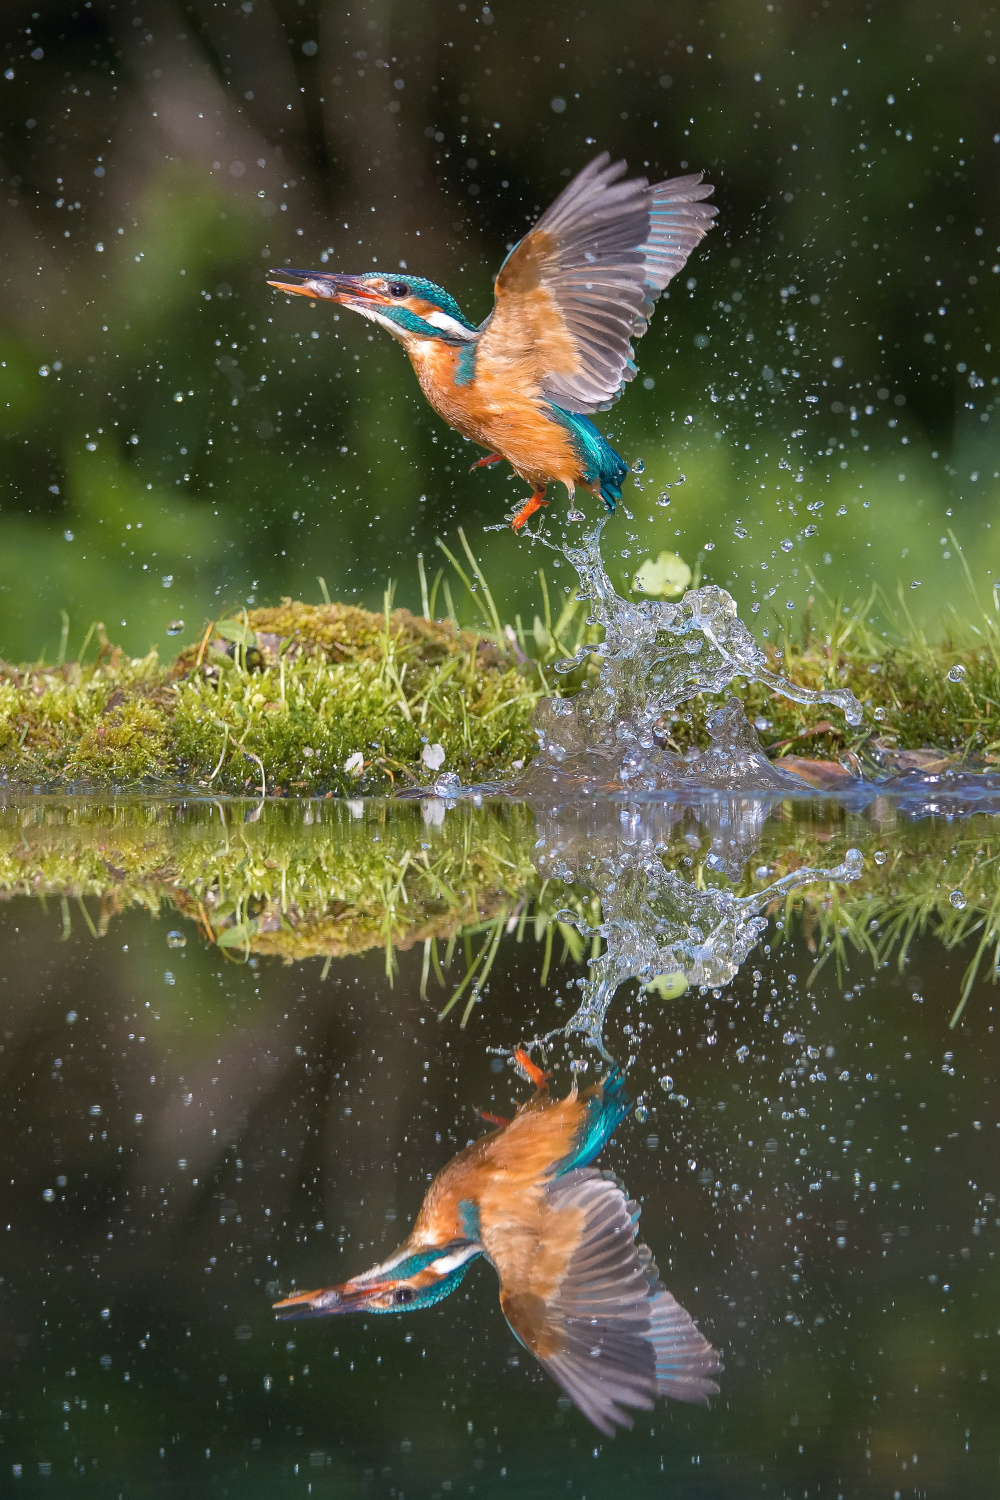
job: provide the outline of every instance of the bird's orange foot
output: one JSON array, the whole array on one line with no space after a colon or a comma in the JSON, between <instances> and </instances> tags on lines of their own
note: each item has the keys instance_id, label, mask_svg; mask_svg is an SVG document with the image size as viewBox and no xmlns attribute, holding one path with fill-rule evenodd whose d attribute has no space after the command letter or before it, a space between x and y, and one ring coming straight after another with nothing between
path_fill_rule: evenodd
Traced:
<instances>
[{"instance_id":1,"label":"bird's orange foot","mask_svg":"<svg viewBox=\"0 0 1000 1500\"><path fill-rule=\"evenodd\" d=\"M514 516L511 524L515 532L519 532L529 518L540 508L549 505L544 498L545 492L545 487L535 491L532 496L527 499Z\"/></svg>"},{"instance_id":2,"label":"bird's orange foot","mask_svg":"<svg viewBox=\"0 0 1000 1500\"><path fill-rule=\"evenodd\" d=\"M470 467L469 472L472 472L481 467L487 467L497 463L503 461L503 455L494 453L482 458L473 463Z\"/></svg>"},{"instance_id":3,"label":"bird's orange foot","mask_svg":"<svg viewBox=\"0 0 1000 1500\"><path fill-rule=\"evenodd\" d=\"M474 1111L483 1121L496 1127L507 1127L511 1122L510 1118L496 1115L478 1108Z\"/></svg>"},{"instance_id":4,"label":"bird's orange foot","mask_svg":"<svg viewBox=\"0 0 1000 1500\"><path fill-rule=\"evenodd\" d=\"M533 1083L539 1091L546 1090L552 1074L544 1071L532 1062L527 1052L521 1048L517 1048L513 1054L513 1058L520 1071Z\"/></svg>"}]
</instances>

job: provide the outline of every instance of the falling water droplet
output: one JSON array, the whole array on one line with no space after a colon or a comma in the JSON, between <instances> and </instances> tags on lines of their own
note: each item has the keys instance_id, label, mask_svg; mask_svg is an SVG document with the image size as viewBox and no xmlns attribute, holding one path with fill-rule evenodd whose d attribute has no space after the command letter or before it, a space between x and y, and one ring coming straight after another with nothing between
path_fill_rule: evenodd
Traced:
<instances>
[{"instance_id":1,"label":"falling water droplet","mask_svg":"<svg viewBox=\"0 0 1000 1500\"><path fill-rule=\"evenodd\" d=\"M809 525L804 528L804 537L810 537L816 535L818 532L818 528L814 523Z\"/></svg>"},{"instance_id":2,"label":"falling water droplet","mask_svg":"<svg viewBox=\"0 0 1000 1500\"><path fill-rule=\"evenodd\" d=\"M648 1110L644 1104L638 1103L635 1108L635 1118L638 1123L644 1123L648 1116Z\"/></svg>"},{"instance_id":3,"label":"falling water droplet","mask_svg":"<svg viewBox=\"0 0 1000 1500\"><path fill-rule=\"evenodd\" d=\"M780 544L781 550L787 553L793 549L794 544L791 539L786 538L782 540Z\"/></svg>"},{"instance_id":4,"label":"falling water droplet","mask_svg":"<svg viewBox=\"0 0 1000 1500\"><path fill-rule=\"evenodd\" d=\"M685 416L684 421L684 425L689 425L693 424L694 419L692 414L691 416L690 414Z\"/></svg>"},{"instance_id":5,"label":"falling water droplet","mask_svg":"<svg viewBox=\"0 0 1000 1500\"><path fill-rule=\"evenodd\" d=\"M645 468L644 462L642 458L637 458L632 466L631 472L638 475L643 473Z\"/></svg>"},{"instance_id":6,"label":"falling water droplet","mask_svg":"<svg viewBox=\"0 0 1000 1500\"><path fill-rule=\"evenodd\" d=\"M747 528L738 522L734 529L734 535L739 539L745 539L748 534Z\"/></svg>"},{"instance_id":7,"label":"falling water droplet","mask_svg":"<svg viewBox=\"0 0 1000 1500\"><path fill-rule=\"evenodd\" d=\"M958 910L963 910L967 904L967 899L964 893L957 888L950 893L949 900L952 907Z\"/></svg>"},{"instance_id":8,"label":"falling water droplet","mask_svg":"<svg viewBox=\"0 0 1000 1500\"><path fill-rule=\"evenodd\" d=\"M168 636L173 637L181 634L184 628L184 620L172 620L166 625L165 629Z\"/></svg>"},{"instance_id":9,"label":"falling water droplet","mask_svg":"<svg viewBox=\"0 0 1000 1500\"><path fill-rule=\"evenodd\" d=\"M737 1049L736 1054L737 1059L741 1062L745 1062L750 1052L749 1046L743 1045Z\"/></svg>"},{"instance_id":10,"label":"falling water droplet","mask_svg":"<svg viewBox=\"0 0 1000 1500\"><path fill-rule=\"evenodd\" d=\"M956 683L962 681L966 675L966 668L960 664L955 664L949 671L947 675L949 680Z\"/></svg>"},{"instance_id":11,"label":"falling water droplet","mask_svg":"<svg viewBox=\"0 0 1000 1500\"><path fill-rule=\"evenodd\" d=\"M167 935L166 942L167 946L172 949L179 949L186 947L187 937L181 930L171 930Z\"/></svg>"},{"instance_id":12,"label":"falling water droplet","mask_svg":"<svg viewBox=\"0 0 1000 1500\"><path fill-rule=\"evenodd\" d=\"M570 1071L575 1074L583 1074L588 1070L589 1064L587 1060L583 1059L573 1059L570 1063Z\"/></svg>"},{"instance_id":13,"label":"falling water droplet","mask_svg":"<svg viewBox=\"0 0 1000 1500\"><path fill-rule=\"evenodd\" d=\"M876 864L881 866L885 864L887 859L887 855L885 851L876 851L873 856Z\"/></svg>"},{"instance_id":14,"label":"falling water droplet","mask_svg":"<svg viewBox=\"0 0 1000 1500\"><path fill-rule=\"evenodd\" d=\"M886 717L886 710L881 707L874 709L873 717L876 721L883 722Z\"/></svg>"},{"instance_id":15,"label":"falling water droplet","mask_svg":"<svg viewBox=\"0 0 1000 1500\"><path fill-rule=\"evenodd\" d=\"M656 502L658 506L665 507L670 505L671 501L671 497L667 490L665 490L659 494Z\"/></svg>"},{"instance_id":16,"label":"falling water droplet","mask_svg":"<svg viewBox=\"0 0 1000 1500\"><path fill-rule=\"evenodd\" d=\"M669 1093L674 1088L674 1080L672 1076L668 1074L663 1074L660 1079L660 1086L663 1091Z\"/></svg>"}]
</instances>

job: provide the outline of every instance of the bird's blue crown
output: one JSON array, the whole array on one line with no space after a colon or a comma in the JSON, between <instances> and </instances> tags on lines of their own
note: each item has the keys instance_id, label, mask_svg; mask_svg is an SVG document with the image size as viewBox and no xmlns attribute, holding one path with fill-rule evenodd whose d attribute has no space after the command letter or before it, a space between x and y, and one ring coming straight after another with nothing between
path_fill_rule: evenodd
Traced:
<instances>
[{"instance_id":1,"label":"bird's blue crown","mask_svg":"<svg viewBox=\"0 0 1000 1500\"><path fill-rule=\"evenodd\" d=\"M471 332L477 332L477 327L466 318L456 301L442 288L426 278L412 276L406 273L384 273L377 271L363 274L357 278L361 282L384 281L393 286L404 285L408 288L408 295L428 302L457 321Z\"/></svg>"}]
</instances>

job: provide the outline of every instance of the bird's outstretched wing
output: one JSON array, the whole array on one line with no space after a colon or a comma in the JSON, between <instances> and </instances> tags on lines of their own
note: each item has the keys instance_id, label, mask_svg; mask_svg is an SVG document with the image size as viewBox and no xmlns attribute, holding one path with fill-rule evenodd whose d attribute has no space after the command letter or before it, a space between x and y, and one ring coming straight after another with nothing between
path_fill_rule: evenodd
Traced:
<instances>
[{"instance_id":1,"label":"bird's outstretched wing","mask_svg":"<svg viewBox=\"0 0 1000 1500\"><path fill-rule=\"evenodd\" d=\"M715 1351L660 1281L649 1248L636 1244L638 1206L627 1198L616 1178L592 1169L576 1169L548 1184L539 1230L539 1251L552 1251L562 1240L567 1247L561 1271L552 1272L560 1257L545 1252L536 1256L538 1274L534 1277L521 1256L514 1285L506 1280L503 1255L492 1256L501 1278L501 1307L516 1336L538 1359L589 1420L609 1437L617 1426L633 1426L626 1408L651 1409L658 1395L701 1404L719 1388L710 1377L723 1368Z\"/></svg>"},{"instance_id":2,"label":"bird's outstretched wing","mask_svg":"<svg viewBox=\"0 0 1000 1500\"><path fill-rule=\"evenodd\" d=\"M698 173L650 186L644 177L622 180L627 167L603 153L579 173L509 254L495 281L495 308L482 327L479 344L481 358L570 412L589 413L611 407L635 372L631 341L644 333L656 299L709 228L717 210L702 201L714 191Z\"/></svg>"}]
</instances>

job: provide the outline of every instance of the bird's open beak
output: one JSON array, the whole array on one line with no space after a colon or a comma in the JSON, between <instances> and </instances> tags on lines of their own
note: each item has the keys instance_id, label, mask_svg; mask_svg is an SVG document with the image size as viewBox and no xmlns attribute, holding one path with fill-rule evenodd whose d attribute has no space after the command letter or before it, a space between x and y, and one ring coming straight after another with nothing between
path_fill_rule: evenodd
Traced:
<instances>
[{"instance_id":1,"label":"bird's open beak","mask_svg":"<svg viewBox=\"0 0 1000 1500\"><path fill-rule=\"evenodd\" d=\"M273 1309L280 1320L324 1316L339 1313L363 1311L371 1299L392 1287L392 1281L359 1283L349 1282L338 1286L311 1292L300 1293L273 1304Z\"/></svg>"},{"instance_id":2,"label":"bird's open beak","mask_svg":"<svg viewBox=\"0 0 1000 1500\"><path fill-rule=\"evenodd\" d=\"M335 273L302 271L286 268L273 270L268 273L268 284L278 290L319 300L328 300L340 303L355 301L383 302L387 300L357 277ZM297 283L273 278L290 276L301 278Z\"/></svg>"}]
</instances>

